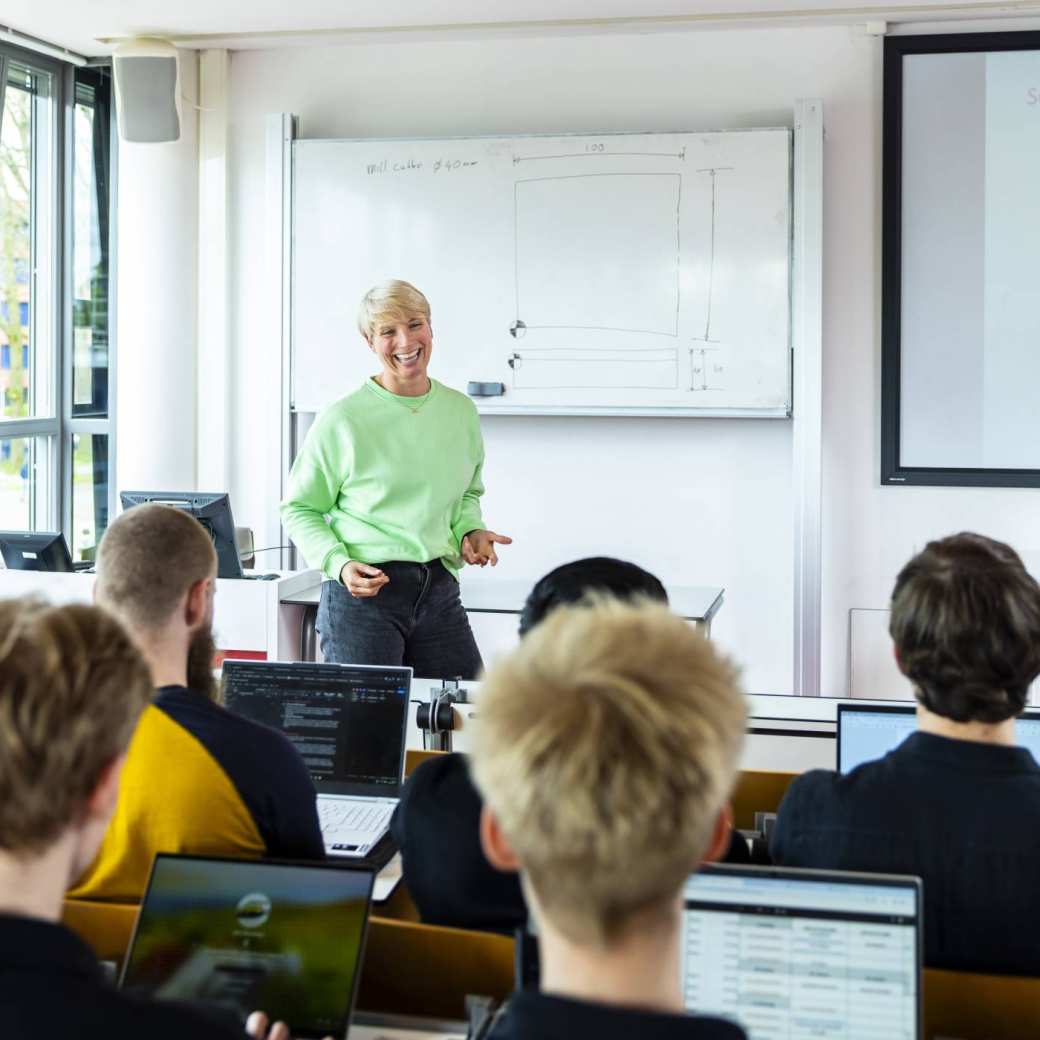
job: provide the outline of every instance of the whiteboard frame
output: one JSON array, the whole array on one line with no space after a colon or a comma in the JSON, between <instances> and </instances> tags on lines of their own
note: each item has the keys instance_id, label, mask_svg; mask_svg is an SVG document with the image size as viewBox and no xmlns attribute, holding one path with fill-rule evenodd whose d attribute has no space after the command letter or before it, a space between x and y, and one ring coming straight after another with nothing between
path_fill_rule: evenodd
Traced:
<instances>
[{"instance_id":1,"label":"whiteboard frame","mask_svg":"<svg viewBox=\"0 0 1040 1040\"><path fill-rule=\"evenodd\" d=\"M822 307L823 105L820 99L797 100L794 110L794 146L790 227L792 237L791 268L791 408L754 410L606 409L567 410L570 416L733 418L792 418L794 525L794 629L793 694L817 697L820 693L821 510L822 409ZM270 326L278 341L282 410L277 419L283 433L278 467L279 485L283 487L295 452L297 418L292 397L291 294L293 163L288 159L299 128L296 115L282 113L267 116L267 185L281 184L281 199L268 192L268 274L265 287L280 320ZM490 414L561 416L560 410L527 408L513 412L501 408Z\"/></svg>"},{"instance_id":2,"label":"whiteboard frame","mask_svg":"<svg viewBox=\"0 0 1040 1040\"><path fill-rule=\"evenodd\" d=\"M507 404L484 408L481 399L474 400L478 413L487 415L575 417L640 417L786 419L792 418L793 398L793 365L789 356L787 367L787 405L778 407L746 408L712 408L673 406L623 406L539 405ZM509 134L509 140L529 141L547 138L616 137L627 138L673 134L751 134L772 131L790 131L784 126L758 126L745 128L649 131L575 131L563 133L525 134ZM332 138L310 139L326 144L380 143L387 144L500 140L503 135L456 135L448 137L426 137ZM284 206L289 224L289 239L283 256L291 294L292 276L293 223L295 160L292 144L302 139L294 136L288 145L290 169L285 183L286 193ZM793 254L791 248L794 232L793 202L794 186L792 174L788 202L789 267L788 272L788 304L789 322L793 320ZM289 316L288 342L290 374L294 374L291 309L286 309ZM296 409L294 376L288 390L291 408ZM792 343L789 325L788 346Z\"/></svg>"}]
</instances>

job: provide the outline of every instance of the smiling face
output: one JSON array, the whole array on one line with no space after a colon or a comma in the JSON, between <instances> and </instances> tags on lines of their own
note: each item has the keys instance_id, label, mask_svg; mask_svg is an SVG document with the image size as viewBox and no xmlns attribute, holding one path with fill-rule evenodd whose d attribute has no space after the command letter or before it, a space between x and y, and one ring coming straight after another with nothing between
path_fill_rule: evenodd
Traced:
<instances>
[{"instance_id":1,"label":"smiling face","mask_svg":"<svg viewBox=\"0 0 1040 1040\"><path fill-rule=\"evenodd\" d=\"M427 369L432 351L432 329L427 318L420 313L407 318L391 318L373 323L372 330L367 340L370 347L382 363L382 371L377 379L390 392L404 396L421 396L429 390Z\"/></svg>"}]
</instances>

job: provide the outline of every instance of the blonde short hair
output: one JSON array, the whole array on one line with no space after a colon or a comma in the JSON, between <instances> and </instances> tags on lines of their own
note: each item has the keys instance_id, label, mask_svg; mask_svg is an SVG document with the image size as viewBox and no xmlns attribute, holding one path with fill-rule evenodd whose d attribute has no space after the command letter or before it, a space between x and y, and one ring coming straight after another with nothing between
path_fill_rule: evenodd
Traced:
<instances>
[{"instance_id":1,"label":"blonde short hair","mask_svg":"<svg viewBox=\"0 0 1040 1040\"><path fill-rule=\"evenodd\" d=\"M358 327L363 337L370 341L377 325L389 322L405 322L420 314L429 322L431 314L430 305L424 294L411 284L402 280L389 280L370 289L361 300L358 313Z\"/></svg>"},{"instance_id":2,"label":"blonde short hair","mask_svg":"<svg viewBox=\"0 0 1040 1040\"><path fill-rule=\"evenodd\" d=\"M117 620L101 608L79 604L56 607L32 599L0 601L0 848L23 857L43 852L76 820L96 787L104 768L126 749L139 716L154 692L147 664Z\"/></svg>"},{"instance_id":3,"label":"blonde short hair","mask_svg":"<svg viewBox=\"0 0 1040 1040\"><path fill-rule=\"evenodd\" d=\"M99 545L96 560L97 577L95 592L97 601L117 614L133 629L156 630L169 622L183 597L193 584L214 575L217 564L216 552L209 534L195 518L175 507L151 503L129 508L109 526Z\"/></svg>"},{"instance_id":4,"label":"blonde short hair","mask_svg":"<svg viewBox=\"0 0 1040 1040\"><path fill-rule=\"evenodd\" d=\"M667 910L709 847L717 815L731 792L744 737L746 711L735 668L705 638L664 606L597 599L590 605L559 608L529 634L513 653L493 667L482 686L471 764L475 781L521 863L526 880L553 925L574 942L606 947L638 913Z\"/></svg>"}]
</instances>

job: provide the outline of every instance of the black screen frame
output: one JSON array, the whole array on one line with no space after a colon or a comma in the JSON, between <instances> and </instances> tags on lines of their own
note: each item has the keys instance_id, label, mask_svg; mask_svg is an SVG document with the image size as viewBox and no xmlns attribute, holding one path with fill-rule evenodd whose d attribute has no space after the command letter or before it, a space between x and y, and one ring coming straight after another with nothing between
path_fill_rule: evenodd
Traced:
<instances>
[{"instance_id":1,"label":"black screen frame","mask_svg":"<svg viewBox=\"0 0 1040 1040\"><path fill-rule=\"evenodd\" d=\"M345 1013L345 1026L344 1037L348 1034L354 1015L364 965L371 918L376 871L372 868L358 863L345 863L334 861L266 858L248 861L249 865L259 864L280 867L338 871L368 876L366 907L359 939L357 960ZM131 958L144 915L144 908L160 860L187 860L212 863L226 863L242 865L242 860L231 857L158 852L155 856L126 951L119 968L118 987L121 991L125 986ZM321 1040L329 1034L329 1029L312 1030L304 1023L289 1023L293 1036L301 1040Z\"/></svg>"},{"instance_id":2,"label":"black screen frame","mask_svg":"<svg viewBox=\"0 0 1040 1040\"><path fill-rule=\"evenodd\" d=\"M886 37L884 44L883 99L882 224L882 277L881 486L942 486L1031 488L1040 487L1040 469L958 468L904 466L901 461L901 407L902 155L903 58L909 55L1024 50L1040 50L1040 32L1036 31L952 34Z\"/></svg>"}]
</instances>

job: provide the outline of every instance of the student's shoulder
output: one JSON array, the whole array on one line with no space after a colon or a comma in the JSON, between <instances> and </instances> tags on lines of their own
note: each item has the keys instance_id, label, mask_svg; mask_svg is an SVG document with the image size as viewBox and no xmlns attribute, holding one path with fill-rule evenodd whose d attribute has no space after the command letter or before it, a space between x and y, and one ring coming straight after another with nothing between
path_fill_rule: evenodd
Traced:
<instances>
[{"instance_id":1,"label":"student's shoulder","mask_svg":"<svg viewBox=\"0 0 1040 1040\"><path fill-rule=\"evenodd\" d=\"M245 1033L198 1010L171 1001L160 1001L118 991L107 986L92 987L82 994L81 1012L75 1015L77 1023L74 1035L82 1040L140 1040L141 1036L153 1040L182 1040L186 1037L196 1040L244 1040ZM73 1008L67 1006L61 1020L66 1021Z\"/></svg>"},{"instance_id":2,"label":"student's shoulder","mask_svg":"<svg viewBox=\"0 0 1040 1040\"><path fill-rule=\"evenodd\" d=\"M479 796L469 777L469 765L464 754L453 753L445 755L435 755L419 763L401 789L401 802L421 810L427 806L440 804L446 799L452 801L479 802Z\"/></svg>"},{"instance_id":3,"label":"student's shoulder","mask_svg":"<svg viewBox=\"0 0 1040 1040\"><path fill-rule=\"evenodd\" d=\"M230 711L200 693L183 688L163 690L154 705L163 710L197 739L223 765L230 759L243 759L259 764L261 774L271 766L289 764L302 766L298 753L283 732Z\"/></svg>"}]
</instances>

